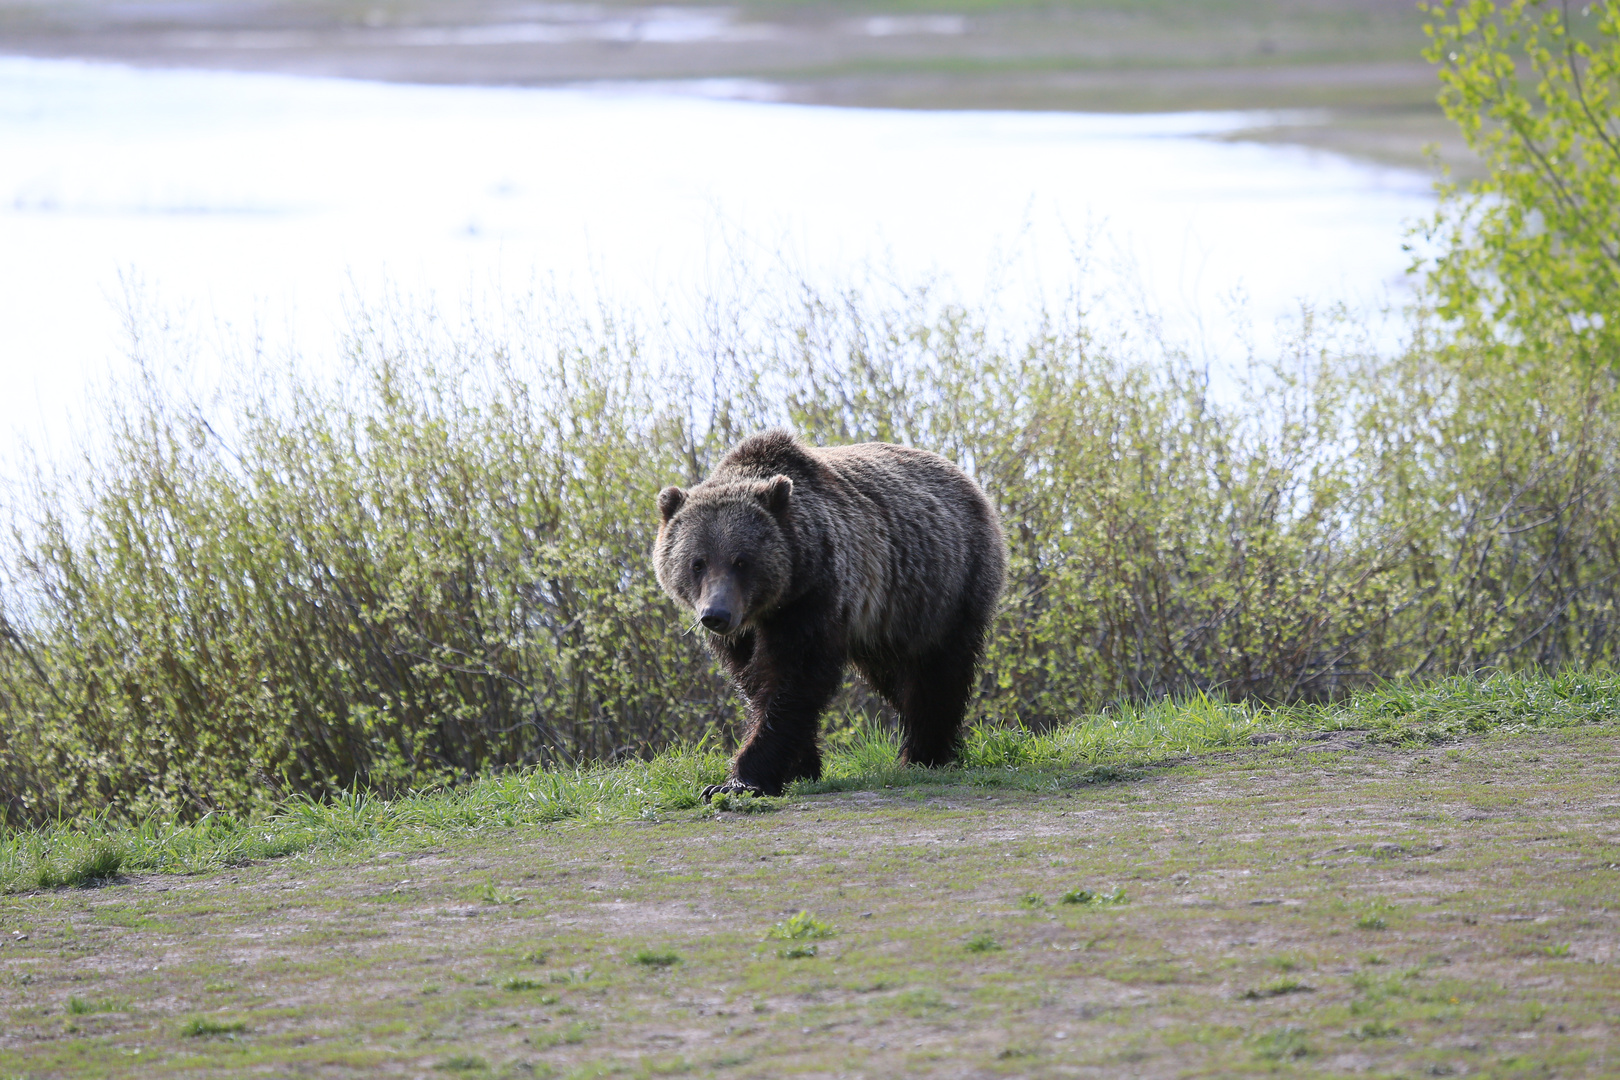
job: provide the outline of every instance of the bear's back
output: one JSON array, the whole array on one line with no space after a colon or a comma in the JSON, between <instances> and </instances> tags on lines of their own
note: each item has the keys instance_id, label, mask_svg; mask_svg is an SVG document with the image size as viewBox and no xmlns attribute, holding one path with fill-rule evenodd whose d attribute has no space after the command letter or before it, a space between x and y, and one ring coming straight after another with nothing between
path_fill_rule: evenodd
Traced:
<instances>
[{"instance_id":1,"label":"bear's back","mask_svg":"<svg viewBox=\"0 0 1620 1080\"><path fill-rule=\"evenodd\" d=\"M709 482L720 483L785 474L795 481L791 501L798 541L826 551L826 558L815 558L817 581L797 584L836 598L843 622L856 642L906 651L928 645L942 628L954 624L966 611L989 613L1000 596L1005 572L1005 545L994 510L976 484L948 459L924 450L874 442L824 448L807 447L787 432L772 431L747 439L728 454Z\"/></svg>"}]
</instances>

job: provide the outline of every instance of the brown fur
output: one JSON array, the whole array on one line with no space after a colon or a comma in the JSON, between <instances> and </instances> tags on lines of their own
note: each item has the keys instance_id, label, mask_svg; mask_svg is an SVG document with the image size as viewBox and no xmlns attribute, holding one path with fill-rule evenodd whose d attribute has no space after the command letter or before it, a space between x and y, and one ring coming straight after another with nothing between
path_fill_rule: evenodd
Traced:
<instances>
[{"instance_id":1,"label":"brown fur","mask_svg":"<svg viewBox=\"0 0 1620 1080\"><path fill-rule=\"evenodd\" d=\"M953 464L930 452L880 443L820 449L804 446L787 432L773 431L747 439L728 454L709 478L688 491L666 487L658 497L662 521L654 550L655 571L664 590L692 611L708 631L709 644L746 698L751 728L725 788L778 794L792 779L820 777L817 721L851 661L899 713L903 732L902 761L937 766L953 761L987 628L1005 582L1005 544L994 510L978 487Z\"/></svg>"}]
</instances>

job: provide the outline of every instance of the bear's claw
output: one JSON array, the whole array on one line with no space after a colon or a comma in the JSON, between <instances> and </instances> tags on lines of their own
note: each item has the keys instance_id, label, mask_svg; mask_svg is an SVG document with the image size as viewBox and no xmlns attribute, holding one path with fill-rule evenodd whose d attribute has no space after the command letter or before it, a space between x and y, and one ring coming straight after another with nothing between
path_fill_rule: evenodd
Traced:
<instances>
[{"instance_id":1,"label":"bear's claw","mask_svg":"<svg viewBox=\"0 0 1620 1080\"><path fill-rule=\"evenodd\" d=\"M704 788L701 795L702 800L708 804L716 794L746 794L756 797L764 797L765 793L763 789L755 785L735 779L731 779L721 784L709 785Z\"/></svg>"}]
</instances>

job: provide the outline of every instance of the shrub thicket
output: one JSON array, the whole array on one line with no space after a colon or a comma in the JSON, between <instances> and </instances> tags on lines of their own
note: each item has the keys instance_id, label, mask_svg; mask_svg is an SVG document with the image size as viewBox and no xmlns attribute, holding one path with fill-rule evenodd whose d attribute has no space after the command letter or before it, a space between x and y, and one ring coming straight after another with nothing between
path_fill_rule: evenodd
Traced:
<instances>
[{"instance_id":1,"label":"shrub thicket","mask_svg":"<svg viewBox=\"0 0 1620 1080\"><path fill-rule=\"evenodd\" d=\"M1611 365L1593 362L1612 292L1581 293L1571 335L1522 320L1468 257L1528 222L1455 198L1452 243L1427 280L1433 316L1420 312L1411 348L1383 359L1332 345L1309 321L1274 364L1218 394L1185 358L1094 334L1083 316L1055 316L1016 339L960 308L810 295L779 319L715 319L696 347L651 346L608 319L545 319L510 334L409 332L380 319L358 325L346 379L282 376L209 407L179 404L152 381L121 399L109 436L73 475L47 474L14 495L0 609L0 806L12 821L110 810L116 816L254 809L293 793L323 796L358 785L389 794L509 765L603 760L733 731L736 702L648 570L658 487L700 479L741 434L780 423L821 444L883 438L933 448L964 464L1001 508L1011 548L1011 579L975 706L982 716L1040 724L1115 700L1185 693L1279 701L1328 699L1376 678L1612 662L1620 569L1617 424ZM1535 228L1575 230L1557 244L1513 248L1514 259L1568 260L1582 219L1540 215ZM1558 291L1564 277L1526 273L1507 281ZM1535 185L1497 186L1498 198L1538 199ZM1466 11L1440 41L1462 42ZM1619 36L1607 22L1598 43L1612 53ZM848 706L872 706L856 686Z\"/></svg>"}]
</instances>

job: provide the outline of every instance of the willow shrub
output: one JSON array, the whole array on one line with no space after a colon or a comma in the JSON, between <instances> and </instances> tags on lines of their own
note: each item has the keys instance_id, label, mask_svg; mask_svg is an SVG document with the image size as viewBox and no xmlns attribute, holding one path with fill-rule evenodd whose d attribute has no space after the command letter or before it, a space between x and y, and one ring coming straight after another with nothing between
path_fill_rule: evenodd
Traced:
<instances>
[{"instance_id":1,"label":"willow shrub","mask_svg":"<svg viewBox=\"0 0 1620 1080\"><path fill-rule=\"evenodd\" d=\"M1515 372L1482 350L1475 365L1419 347L1391 362L1329 347L1308 328L1274 367L1218 397L1183 359L1088 333L1083 319L1053 320L1021 338L996 336L961 310L812 296L783 318L655 349L608 321L566 320L499 335L360 324L347 377L327 382L292 374L248 383L223 405L183 405L151 380L118 399L108 433L76 472L41 475L13 500L0 633L0 796L13 822L58 816L234 813L357 787L393 794L509 766L612 760L694 740L729 741L740 712L685 618L659 593L648 563L659 487L702 477L740 434L779 422L820 443L885 438L935 448L965 465L1001 508L1011 550L1011 579L974 709L989 719L1041 727L1117 699L1189 694L1278 701L1330 698L1376 677L1610 660L1617 574L1614 419L1606 385ZM877 704L855 683L844 706L870 712Z\"/></svg>"}]
</instances>

